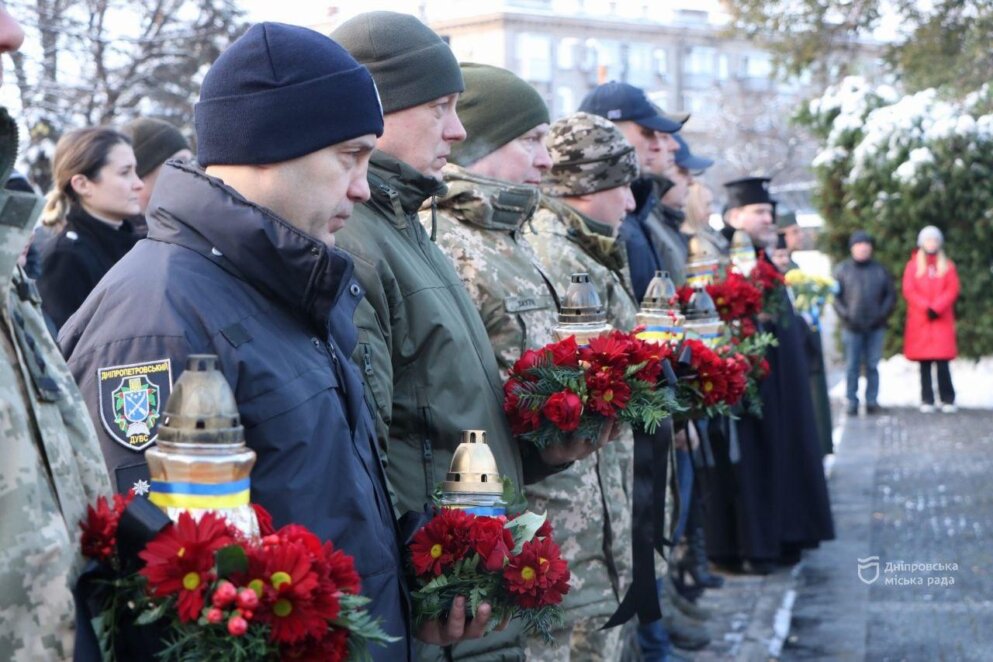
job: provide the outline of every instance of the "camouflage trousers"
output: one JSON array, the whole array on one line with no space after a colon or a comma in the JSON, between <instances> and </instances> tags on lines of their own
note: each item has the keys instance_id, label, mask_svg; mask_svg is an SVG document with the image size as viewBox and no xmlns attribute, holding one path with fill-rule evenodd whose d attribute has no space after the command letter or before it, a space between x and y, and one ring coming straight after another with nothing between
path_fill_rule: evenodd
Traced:
<instances>
[{"instance_id":1,"label":"camouflage trousers","mask_svg":"<svg viewBox=\"0 0 993 662\"><path fill-rule=\"evenodd\" d=\"M531 637L526 641L526 660L541 662L615 662L621 659L621 627L616 627L605 630L600 629L607 618L595 618L577 621L552 632L554 642L550 643L540 638Z\"/></svg>"}]
</instances>

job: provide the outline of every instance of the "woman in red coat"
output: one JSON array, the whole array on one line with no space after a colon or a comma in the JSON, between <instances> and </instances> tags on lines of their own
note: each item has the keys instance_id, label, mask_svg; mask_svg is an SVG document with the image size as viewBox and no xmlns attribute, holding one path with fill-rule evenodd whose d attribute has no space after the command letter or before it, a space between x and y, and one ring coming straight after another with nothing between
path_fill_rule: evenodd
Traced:
<instances>
[{"instance_id":1,"label":"woman in red coat","mask_svg":"<svg viewBox=\"0 0 993 662\"><path fill-rule=\"evenodd\" d=\"M935 410L932 383L932 363L937 363L938 385L943 412L952 413L956 411L954 390L949 369L949 361L957 356L955 329L954 306L960 287L955 264L944 254L942 233L936 226L927 226L918 235L918 246L905 267L903 278L903 293L908 305L905 331L904 352L907 359L920 362L922 412L929 413Z\"/></svg>"}]
</instances>

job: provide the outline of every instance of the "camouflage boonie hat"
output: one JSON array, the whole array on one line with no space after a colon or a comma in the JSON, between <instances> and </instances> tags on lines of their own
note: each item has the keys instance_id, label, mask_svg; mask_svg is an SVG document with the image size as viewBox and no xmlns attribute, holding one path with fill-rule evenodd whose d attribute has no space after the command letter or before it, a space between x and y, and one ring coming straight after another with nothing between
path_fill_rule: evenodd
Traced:
<instances>
[{"instance_id":1,"label":"camouflage boonie hat","mask_svg":"<svg viewBox=\"0 0 993 662\"><path fill-rule=\"evenodd\" d=\"M585 195L629 184L640 176L637 156L633 147L611 121L593 114L579 112L556 121L551 127L546 142L553 165L542 181L542 192L557 197Z\"/></svg>"}]
</instances>

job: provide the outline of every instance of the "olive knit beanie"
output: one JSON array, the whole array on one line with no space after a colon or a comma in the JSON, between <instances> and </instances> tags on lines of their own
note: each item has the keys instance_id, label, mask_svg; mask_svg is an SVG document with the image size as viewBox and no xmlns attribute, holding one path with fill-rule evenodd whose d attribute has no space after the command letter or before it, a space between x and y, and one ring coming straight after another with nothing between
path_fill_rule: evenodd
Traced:
<instances>
[{"instance_id":1,"label":"olive knit beanie","mask_svg":"<svg viewBox=\"0 0 993 662\"><path fill-rule=\"evenodd\" d=\"M461 69L466 89L458 100L457 113L467 133L466 140L452 146L451 161L459 165L466 167L539 126L550 122L549 111L543 98L532 86L508 70L483 64L463 63Z\"/></svg>"},{"instance_id":2,"label":"olive knit beanie","mask_svg":"<svg viewBox=\"0 0 993 662\"><path fill-rule=\"evenodd\" d=\"M136 159L136 173L139 178L143 178L157 168L173 155L182 150L190 148L189 144L176 127L169 123L161 120L150 118L139 118L130 122L123 127L122 133L131 138L132 144Z\"/></svg>"},{"instance_id":3,"label":"olive knit beanie","mask_svg":"<svg viewBox=\"0 0 993 662\"><path fill-rule=\"evenodd\" d=\"M208 71L201 87L200 99L194 108L199 163L204 166L216 164L244 165L277 163L303 156L330 146L368 134L383 135L382 112L373 78L344 48L324 35L303 27L268 22L254 25L219 56Z\"/></svg>"},{"instance_id":4,"label":"olive knit beanie","mask_svg":"<svg viewBox=\"0 0 993 662\"><path fill-rule=\"evenodd\" d=\"M448 45L433 31L412 15L383 11L376 11L357 15L340 26L329 35L348 50L356 60L367 67L377 84L385 113L395 112L463 91L464 84L457 60Z\"/></svg>"}]
</instances>

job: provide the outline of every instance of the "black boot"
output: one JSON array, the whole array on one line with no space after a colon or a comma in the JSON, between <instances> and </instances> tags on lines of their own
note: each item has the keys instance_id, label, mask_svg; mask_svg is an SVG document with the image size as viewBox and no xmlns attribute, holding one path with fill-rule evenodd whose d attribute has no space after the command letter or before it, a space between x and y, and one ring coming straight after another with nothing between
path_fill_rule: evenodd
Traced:
<instances>
[{"instance_id":1,"label":"black boot","mask_svg":"<svg viewBox=\"0 0 993 662\"><path fill-rule=\"evenodd\" d=\"M703 588L721 588L724 583L723 577L710 573L706 550L703 527L698 525L687 530L686 538L687 544L686 554L680 560L678 568L680 583L687 585L686 577L687 573L692 579L693 584Z\"/></svg>"}]
</instances>

